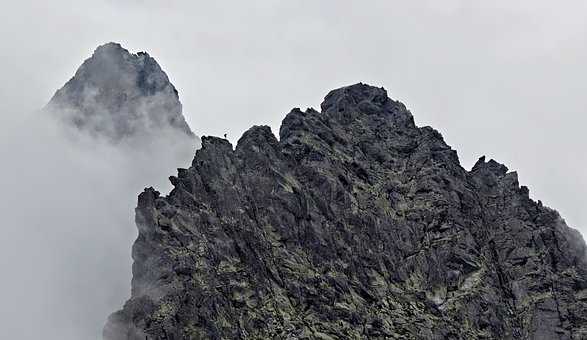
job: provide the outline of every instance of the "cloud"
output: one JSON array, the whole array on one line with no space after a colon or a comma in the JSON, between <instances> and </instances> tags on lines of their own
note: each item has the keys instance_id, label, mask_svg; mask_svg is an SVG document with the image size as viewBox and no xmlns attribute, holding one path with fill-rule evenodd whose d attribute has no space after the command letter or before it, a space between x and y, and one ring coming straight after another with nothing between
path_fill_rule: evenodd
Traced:
<instances>
[{"instance_id":1,"label":"cloud","mask_svg":"<svg viewBox=\"0 0 587 340\"><path fill-rule=\"evenodd\" d=\"M0 201L3 211L2 246L0 250L0 260L3 271L2 290L4 307L0 313L4 337L16 339L89 339L98 337L108 315L120 307L130 295L131 265L130 250L137 233L134 224L134 209L137 194L147 186L154 186L165 192L171 188L165 179L179 167L189 166L195 150L195 141L173 132L164 133L146 143L129 142L115 145L79 134L63 134L63 126L58 125L44 112L29 114L13 110L13 117L21 117L5 129L0 149L4 165L0 179L3 195Z\"/></svg>"}]
</instances>

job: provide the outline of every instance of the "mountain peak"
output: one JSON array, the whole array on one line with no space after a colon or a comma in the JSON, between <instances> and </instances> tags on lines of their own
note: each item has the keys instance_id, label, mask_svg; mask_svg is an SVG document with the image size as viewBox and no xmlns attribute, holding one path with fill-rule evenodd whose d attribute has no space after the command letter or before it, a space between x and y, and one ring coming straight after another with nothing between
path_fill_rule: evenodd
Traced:
<instances>
[{"instance_id":1,"label":"mountain peak","mask_svg":"<svg viewBox=\"0 0 587 340\"><path fill-rule=\"evenodd\" d=\"M120 43L113 42L109 42L104 44L100 45L96 48L95 53L101 53L109 51L123 51L129 54L128 50L124 49L121 45Z\"/></svg>"},{"instance_id":2,"label":"mountain peak","mask_svg":"<svg viewBox=\"0 0 587 340\"><path fill-rule=\"evenodd\" d=\"M83 62L75 74L61 89L57 91L46 108L67 123L94 136L103 137L115 142L140 135L148 135L157 134L162 129L178 130L183 134L194 136L182 115L182 108L177 91L155 59L145 52L133 54L117 43L111 42L97 47L92 56Z\"/></svg>"},{"instance_id":3,"label":"mountain peak","mask_svg":"<svg viewBox=\"0 0 587 340\"><path fill-rule=\"evenodd\" d=\"M368 114L389 114L396 123L413 125L413 119L411 114L401 102L390 99L385 89L361 83L343 87L330 91L326 96L321 105L322 112L337 118L343 122L349 123L358 119L357 115Z\"/></svg>"},{"instance_id":4,"label":"mountain peak","mask_svg":"<svg viewBox=\"0 0 587 340\"><path fill-rule=\"evenodd\" d=\"M380 104L384 104L388 99L387 92L384 88L380 88L361 83L346 86L330 91L326 96L321 106L323 112L329 112L344 111L349 106L353 107L365 101L371 101Z\"/></svg>"},{"instance_id":5,"label":"mountain peak","mask_svg":"<svg viewBox=\"0 0 587 340\"><path fill-rule=\"evenodd\" d=\"M322 106L322 111L291 109L281 124L279 141L267 126L254 126L242 135L235 148L224 138L204 137L190 167L169 178L174 188L166 197L148 188L139 198L135 216L139 234L132 249L134 262L131 297L121 310L111 315L103 333L106 340L151 339L561 339L583 339L587 333L587 247L576 231L569 228L556 212L529 198L528 188L519 185L517 174L500 163L482 157L471 171L466 171L439 132L430 127L417 127L404 105L387 97L385 90L360 83L329 92Z\"/></svg>"}]
</instances>

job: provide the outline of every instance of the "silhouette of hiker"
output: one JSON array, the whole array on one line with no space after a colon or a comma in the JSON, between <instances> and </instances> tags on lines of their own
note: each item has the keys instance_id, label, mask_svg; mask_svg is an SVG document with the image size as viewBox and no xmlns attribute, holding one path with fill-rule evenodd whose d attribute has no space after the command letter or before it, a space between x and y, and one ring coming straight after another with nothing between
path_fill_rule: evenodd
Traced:
<instances>
[{"instance_id":1,"label":"silhouette of hiker","mask_svg":"<svg viewBox=\"0 0 587 340\"><path fill-rule=\"evenodd\" d=\"M227 134L225 132L224 136L225 140L227 138Z\"/></svg>"}]
</instances>

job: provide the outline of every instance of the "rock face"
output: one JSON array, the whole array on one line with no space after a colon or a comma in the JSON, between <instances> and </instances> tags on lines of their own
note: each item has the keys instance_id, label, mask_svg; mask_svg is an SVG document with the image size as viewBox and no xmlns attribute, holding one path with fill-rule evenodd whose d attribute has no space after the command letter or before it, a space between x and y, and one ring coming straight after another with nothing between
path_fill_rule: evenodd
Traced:
<instances>
[{"instance_id":1,"label":"rock face","mask_svg":"<svg viewBox=\"0 0 587 340\"><path fill-rule=\"evenodd\" d=\"M204 137L191 166L170 179L175 188L165 198L150 187L139 196L135 219L140 233L133 247L132 296L122 310L111 315L103 333L106 339L581 339L587 338L587 247L578 232L566 226L558 213L529 198L527 188L519 185L516 173L494 161L481 158L470 172L460 166L457 155L432 127L416 127L411 114L402 103L389 99L385 90L357 83L328 93L320 111L293 109L284 119L277 139L267 126L254 126L241 137L235 149L224 138Z\"/></svg>"},{"instance_id":2,"label":"rock face","mask_svg":"<svg viewBox=\"0 0 587 340\"><path fill-rule=\"evenodd\" d=\"M151 137L166 129L193 137L193 133L188 126L182 114L182 107L176 90L158 64L149 54L142 52L133 55L116 43L108 43L97 48L91 58L87 59L77 71L74 77L66 83L64 87L57 91L45 109L57 116L66 123L94 136L103 137L115 143L125 139L146 136Z\"/></svg>"}]
</instances>

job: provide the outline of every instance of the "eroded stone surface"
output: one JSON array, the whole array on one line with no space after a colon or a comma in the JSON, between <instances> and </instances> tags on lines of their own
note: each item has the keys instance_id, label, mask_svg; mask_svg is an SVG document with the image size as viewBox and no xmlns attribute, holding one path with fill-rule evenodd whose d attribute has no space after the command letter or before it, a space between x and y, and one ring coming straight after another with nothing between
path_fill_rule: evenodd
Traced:
<instances>
[{"instance_id":1,"label":"eroded stone surface","mask_svg":"<svg viewBox=\"0 0 587 340\"><path fill-rule=\"evenodd\" d=\"M139 196L136 219L140 234L133 247L132 296L122 310L111 315L104 333L106 339L562 339L587 339L587 265L585 244L578 232L567 227L557 212L529 199L527 188L519 186L516 173L494 161L481 158L470 172L460 166L457 155L431 127L417 127L404 105L388 98L385 90L358 84L329 92L320 111L294 109L284 118L278 140L266 126L254 126L242 136L235 149L226 140L205 136L191 166L170 178L175 188L166 198L150 187Z\"/></svg>"}]
</instances>

